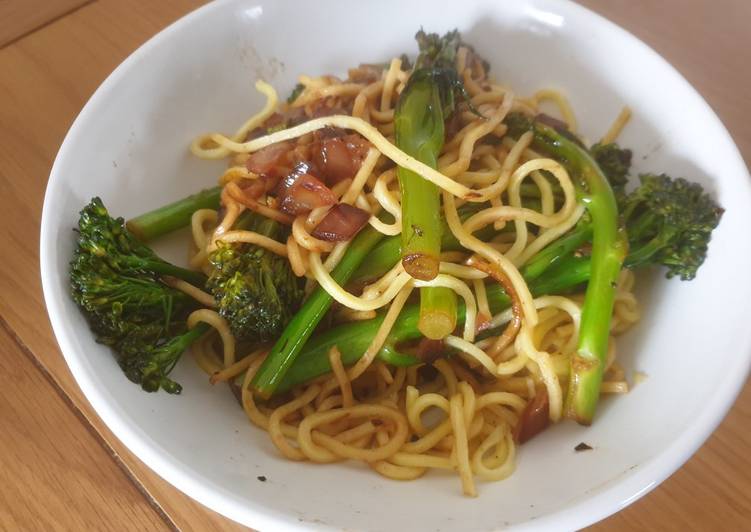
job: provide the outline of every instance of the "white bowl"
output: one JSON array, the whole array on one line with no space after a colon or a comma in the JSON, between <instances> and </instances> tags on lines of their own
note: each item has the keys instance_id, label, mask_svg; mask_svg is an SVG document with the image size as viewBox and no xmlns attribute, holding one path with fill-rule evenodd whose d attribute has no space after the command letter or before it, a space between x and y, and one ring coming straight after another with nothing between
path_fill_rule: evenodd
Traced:
<instances>
[{"instance_id":1,"label":"white bowl","mask_svg":"<svg viewBox=\"0 0 751 532\"><path fill-rule=\"evenodd\" d=\"M595 522L631 503L667 477L701 445L727 412L748 373L750 357L751 272L751 180L732 139L708 105L668 63L631 35L578 5L557 0L436 2L391 0L364 3L239 0L209 4L162 31L119 66L89 101L69 131L53 167L44 204L41 239L41 271L48 310L60 347L82 390L107 425L142 460L173 485L209 507L248 526L264 530L321 529L404 530L486 530L506 527L572 529ZM146 394L124 377L108 350L94 342L83 318L68 295L68 269L78 211L93 195L100 195L113 213L129 217L215 183L223 163L209 163L190 157L186 146L201 131L232 131L263 103L252 87L259 76L287 93L299 73L342 73L359 62L379 62L405 51L414 54L413 34L420 27L440 32L456 27L491 62L494 75L523 94L553 85L569 94L585 136L596 139L626 103L635 113L621 141L635 150L636 171L663 171L699 182L711 189L727 211L711 243L708 259L694 282L666 281L659 275L641 277L640 296L644 303L644 321L618 345L626 367L649 375L630 394L604 401L591 429L564 422L521 448L516 473L505 482L480 484L478 499L463 498L455 475L434 473L408 484L387 480L356 464L318 466L281 460L265 433L251 426L230 392L210 385L188 357L174 373L184 387L183 395ZM595 450L576 454L573 447L584 440ZM180 259L184 252L178 247L167 251Z\"/></svg>"}]
</instances>

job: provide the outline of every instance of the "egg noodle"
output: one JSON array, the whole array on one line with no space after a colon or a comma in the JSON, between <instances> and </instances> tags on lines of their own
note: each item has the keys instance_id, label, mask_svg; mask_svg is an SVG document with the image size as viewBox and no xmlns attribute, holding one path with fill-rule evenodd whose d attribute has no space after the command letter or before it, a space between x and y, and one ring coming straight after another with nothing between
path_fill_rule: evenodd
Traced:
<instances>
[{"instance_id":1,"label":"egg noodle","mask_svg":"<svg viewBox=\"0 0 751 532\"><path fill-rule=\"evenodd\" d=\"M194 155L206 159L229 159L230 165L218 180L223 187L221 212L203 209L193 213L190 266L210 273L209 256L220 242L249 242L288 259L295 275L308 278L308 291L318 284L338 303L333 312L338 322L373 318L380 309L385 317L370 345L356 364L346 367L336 346L329 351L332 373L296 387L287 393L263 402L254 397L250 383L271 346L258 344L250 353L238 352L227 322L215 311L211 296L180 281L169 281L207 307L191 314L187 324L208 323L213 329L192 348L199 366L211 376L211 382L232 382L250 422L267 431L281 454L290 460L326 463L350 459L363 462L385 477L404 480L419 478L432 468L458 472L465 495L476 496L475 479L500 480L513 473L517 449L513 433L527 404L541 393L547 394L550 421L560 420L570 358L576 349L582 295L533 297L519 270L537 252L573 227L583 214L567 171L558 161L543 157L530 148L531 132L516 139L506 136L505 116L513 110L535 115L544 103L554 107L573 132L576 128L574 112L562 92L544 89L527 98L516 97L510 89L487 78L482 66L469 61L467 48L459 48L457 67L476 112L459 112L457 130L446 141L435 170L398 149L394 141L395 103L410 75L400 59L393 59L379 75L366 79L352 75L346 82L331 76L299 78L304 88L291 103L281 105L274 88L260 80L255 88L266 97L266 105L232 135L210 134L197 138L190 147ZM329 211L327 206L293 218L278 209L273 198L250 199L242 193L242 185L259 178L245 164L251 153L285 140L309 145L315 132L332 126L357 133L370 143L356 176L331 187L337 200L370 212L370 226L387 236L401 233L401 202L395 164L415 172L441 189L444 219L465 251L443 253L439 276L431 281L416 281L403 268L401 262L358 292L350 292L330 275L349 245L319 240L311 232ZM453 290L466 303L465 327L444 339L444 346L459 354L419 366L393 368L376 359L401 310L418 287L441 286ZM634 275L624 268L618 283L611 335L623 333L639 319L639 309L633 293ZM240 214L248 208L291 227L286 243L234 226ZM249 133L262 126L275 113L292 109L305 112L308 121L248 141ZM611 338L602 393L622 393L629 390ZM490 314L485 283L501 283L512 300L512 308L497 315ZM539 209L524 205L520 191L527 182L539 189ZM603 138L611 143L630 118L626 108ZM488 225L506 229L487 242L474 234ZM456 210L466 202L478 204L477 212L463 221ZM313 110L322 106L350 111L315 117ZM499 334L477 340L479 331L502 329ZM376 216L388 212L395 220L388 224ZM554 197L553 182L563 197Z\"/></svg>"}]
</instances>

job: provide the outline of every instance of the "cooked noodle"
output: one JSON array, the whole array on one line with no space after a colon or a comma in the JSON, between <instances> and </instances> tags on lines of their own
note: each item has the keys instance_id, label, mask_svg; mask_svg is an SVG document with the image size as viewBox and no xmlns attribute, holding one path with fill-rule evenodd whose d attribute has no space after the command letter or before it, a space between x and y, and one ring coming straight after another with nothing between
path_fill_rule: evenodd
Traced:
<instances>
[{"instance_id":1,"label":"cooked noodle","mask_svg":"<svg viewBox=\"0 0 751 532\"><path fill-rule=\"evenodd\" d=\"M576 348L581 310L579 297L548 296L534 298L519 270L532 256L572 228L583 215L570 177L561 163L530 150L531 134L510 138L502 121L511 110L538 111L542 101L552 102L572 132L578 126L572 109L563 93L545 88L525 99L487 78L481 64L469 60L468 49L461 47L455 61L478 114L462 112L458 129L446 142L435 170L405 153L394 145L394 107L409 74L400 59L393 59L377 79L342 81L331 76L299 78L304 90L284 109L301 109L309 119L315 107L327 105L336 111L266 135L248 136L280 109L275 90L263 81L255 86L267 99L265 107L229 136L217 133L202 135L191 144L192 153L207 160L235 156L219 181L224 187L221 214L204 209L193 213L191 267L210 271L209 256L220 243L243 242L260 246L288 260L295 275L308 277L309 290L317 283L341 306L334 314L336 320L371 319L378 311L384 317L370 345L356 363L348 366L336 346L327 353L332 372L270 401L257 401L249 386L269 347L257 346L250 355L238 358L233 337L226 322L210 307L190 314L189 327L202 320L217 332L203 337L194 348L198 362L214 382L228 381L241 387L241 403L250 421L268 432L279 452L290 460L328 463L348 459L361 461L385 477L410 481L435 468L457 472L465 495L477 495L475 480L493 481L507 478L514 470L517 450L514 432L530 399L542 388L548 396L550 421L560 419L568 362ZM450 231L465 250L444 252L439 275L432 281L415 281L399 264L358 291L340 285L330 274L345 253L348 243L335 244L315 237L311 232L330 210L328 206L294 218L280 211L273 200L245 196L242 186L260 178L244 166L249 155L280 142L308 144L312 134L333 127L357 133L369 143L356 174L331 189L340 202L359 207L371 215L367 223L386 236L401 233L401 198L393 163L419 174L442 190L442 209ZM467 311L463 329L442 341L456 356L406 368L391 367L378 359L392 329L415 287L444 286L457 293ZM625 269L618 281L611 334L621 334L639 320L639 309L633 293L634 275ZM284 242L233 226L247 208L290 226L291 232ZM629 390L612 348L601 392L620 393ZM492 316L486 288L491 282L500 282L512 299L512 308ZM626 107L602 140L612 143L628 120L630 113ZM522 184L539 189L539 206L531 208L521 199ZM209 295L173 282L207 307L214 306ZM492 241L484 241L475 234L487 226L506 231ZM457 209L466 203L477 205L472 215L462 220ZM222 353L217 353L217 333L221 341Z\"/></svg>"}]
</instances>

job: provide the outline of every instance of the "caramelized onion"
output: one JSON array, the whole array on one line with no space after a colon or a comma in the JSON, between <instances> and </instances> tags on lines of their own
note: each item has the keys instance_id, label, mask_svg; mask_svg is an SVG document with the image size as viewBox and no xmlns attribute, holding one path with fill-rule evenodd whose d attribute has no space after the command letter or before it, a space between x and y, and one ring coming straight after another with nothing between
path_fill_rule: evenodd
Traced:
<instances>
[{"instance_id":1,"label":"caramelized onion","mask_svg":"<svg viewBox=\"0 0 751 532\"><path fill-rule=\"evenodd\" d=\"M310 166L305 163L299 163L295 168L281 183L281 189L278 197L280 209L285 213L295 216L308 213L315 208L336 204L336 198L329 188L314 176L308 173Z\"/></svg>"},{"instance_id":2,"label":"caramelized onion","mask_svg":"<svg viewBox=\"0 0 751 532\"><path fill-rule=\"evenodd\" d=\"M330 186L347 179L353 178L359 169L364 158L368 151L368 142L359 135L355 134L334 136L330 134L321 139L319 147L313 149L312 155L314 163L324 181Z\"/></svg>"},{"instance_id":3,"label":"caramelized onion","mask_svg":"<svg viewBox=\"0 0 751 532\"><path fill-rule=\"evenodd\" d=\"M276 188L279 182L279 178L272 175L259 175L257 179L242 180L237 184L244 196L253 200L257 200Z\"/></svg>"},{"instance_id":4,"label":"caramelized onion","mask_svg":"<svg viewBox=\"0 0 751 532\"><path fill-rule=\"evenodd\" d=\"M526 442L549 426L550 422L549 413L549 401L547 392L544 387L539 386L536 391L535 397L530 400L525 407L514 430L514 440L521 444Z\"/></svg>"},{"instance_id":5,"label":"caramelized onion","mask_svg":"<svg viewBox=\"0 0 751 532\"><path fill-rule=\"evenodd\" d=\"M560 132L569 128L568 124L564 121L544 113L540 113L535 116L535 120L541 123L549 126Z\"/></svg>"},{"instance_id":6,"label":"caramelized onion","mask_svg":"<svg viewBox=\"0 0 751 532\"><path fill-rule=\"evenodd\" d=\"M365 225L370 217L370 213L348 204L340 203L332 207L311 234L316 238L326 241L332 242L349 241Z\"/></svg>"},{"instance_id":7,"label":"caramelized onion","mask_svg":"<svg viewBox=\"0 0 751 532\"><path fill-rule=\"evenodd\" d=\"M497 357L514 339L521 327L522 309L521 301L513 285L504 272L497 267L474 257L470 261L470 265L475 268L486 273L500 284L510 299L512 311L512 319L502 334L488 350L488 354L493 358Z\"/></svg>"},{"instance_id":8,"label":"caramelized onion","mask_svg":"<svg viewBox=\"0 0 751 532\"><path fill-rule=\"evenodd\" d=\"M291 143L287 142L280 142L263 148L251 154L246 162L246 166L249 171L259 175L274 175L280 178L283 173L280 174L278 169L285 164L287 154L293 147Z\"/></svg>"}]
</instances>

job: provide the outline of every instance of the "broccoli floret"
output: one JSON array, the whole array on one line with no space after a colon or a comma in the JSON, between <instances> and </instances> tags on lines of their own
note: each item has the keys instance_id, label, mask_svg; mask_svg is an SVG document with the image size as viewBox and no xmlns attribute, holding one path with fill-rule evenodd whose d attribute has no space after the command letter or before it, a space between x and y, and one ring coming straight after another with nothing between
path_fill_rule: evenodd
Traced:
<instances>
[{"instance_id":1,"label":"broccoli floret","mask_svg":"<svg viewBox=\"0 0 751 532\"><path fill-rule=\"evenodd\" d=\"M693 279L706 256L711 233L718 224L724 211L707 195L699 184L689 182L682 178L674 179L664 174L641 174L639 178L641 185L623 200L622 213L628 232L630 250L627 266L636 267L649 263L662 264L668 268L667 277L679 276L683 280Z\"/></svg>"},{"instance_id":2,"label":"broccoli floret","mask_svg":"<svg viewBox=\"0 0 751 532\"><path fill-rule=\"evenodd\" d=\"M302 280L295 276L287 260L259 246L251 244L233 244L221 244L210 256L210 262L214 267L207 286L216 299L219 314L227 321L234 336L240 341L263 341L277 338L298 308L303 298ZM279 223L250 213L245 222L256 232L272 238L279 237L281 230Z\"/></svg>"},{"instance_id":3,"label":"broccoli floret","mask_svg":"<svg viewBox=\"0 0 751 532\"><path fill-rule=\"evenodd\" d=\"M632 150L622 148L616 143L610 143L606 144L596 143L590 148L590 152L598 165L610 183L617 195L621 194L627 182L632 160Z\"/></svg>"},{"instance_id":4,"label":"broccoli floret","mask_svg":"<svg viewBox=\"0 0 751 532\"><path fill-rule=\"evenodd\" d=\"M94 198L81 212L78 227L78 238L70 270L71 296L84 313L97 341L114 349L119 364L130 380L150 391L156 391L160 386L171 393L179 392L180 387L166 376L187 346L172 355L169 362L165 363L163 354L155 351L187 335L190 339L198 333L192 331L186 332L185 319L188 313L198 307L194 300L182 292L172 288L161 281L161 275L171 275L202 287L206 279L201 274L173 266L156 256L152 250L140 242L125 228L123 219L111 217L99 198Z\"/></svg>"},{"instance_id":5,"label":"broccoli floret","mask_svg":"<svg viewBox=\"0 0 751 532\"><path fill-rule=\"evenodd\" d=\"M131 346L128 341L121 345L122 353L129 353L133 356L125 356L121 358L120 365L127 377L132 381L140 384L143 390L150 392L157 392L160 388L171 394L179 394L182 390L182 386L168 377L183 353L188 349L193 342L208 331L208 325L200 324L190 330L185 330L183 321L182 332L166 340L159 338L156 343L145 343L137 341Z\"/></svg>"}]
</instances>

